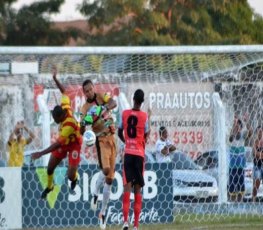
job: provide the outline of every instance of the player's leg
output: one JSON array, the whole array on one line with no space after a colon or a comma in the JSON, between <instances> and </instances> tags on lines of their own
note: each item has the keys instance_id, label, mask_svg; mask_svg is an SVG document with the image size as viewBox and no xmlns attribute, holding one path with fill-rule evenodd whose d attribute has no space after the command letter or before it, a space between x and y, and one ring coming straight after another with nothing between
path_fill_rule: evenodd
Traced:
<instances>
[{"instance_id":1,"label":"player's leg","mask_svg":"<svg viewBox=\"0 0 263 230\"><path fill-rule=\"evenodd\" d=\"M143 157L135 156L136 160L135 161L135 168L134 173L135 177L134 182L134 198L135 196L134 205L134 229L138 229L139 225L139 219L141 211L142 205L142 198L141 189L144 185L144 176L143 178L144 170L144 159Z\"/></svg>"},{"instance_id":2,"label":"player's leg","mask_svg":"<svg viewBox=\"0 0 263 230\"><path fill-rule=\"evenodd\" d=\"M133 169L134 163L134 159L132 155L125 154L124 156L123 173L123 181L124 189L122 202L123 216L123 220L124 224L123 225L123 230L127 230L129 227L128 218L129 220L130 201L130 196L132 188L132 183L134 180L134 167Z\"/></svg>"},{"instance_id":3,"label":"player's leg","mask_svg":"<svg viewBox=\"0 0 263 230\"><path fill-rule=\"evenodd\" d=\"M106 218L105 220L107 206L110 199L111 189L114 177L114 171L112 170L111 161L111 156L116 152L112 153L112 141L114 141L114 137L110 136L105 136L107 137L100 137L99 140L99 144L101 155L101 160L102 170L105 176L105 182L103 188L103 195L102 204L99 216L101 229L105 229L106 227ZM115 160L114 163L115 165Z\"/></svg>"},{"instance_id":4,"label":"player's leg","mask_svg":"<svg viewBox=\"0 0 263 230\"><path fill-rule=\"evenodd\" d=\"M115 140L113 136L109 136L108 138L107 136L107 145L104 145L103 154L104 152L107 154L104 154L105 156L102 163L103 165L103 171L105 176L106 174L105 182L103 190L103 197L102 204L101 213L105 215L106 211L107 205L110 199L110 196L112 184L115 176L115 165L116 153L116 149ZM106 148L104 147L107 147L107 152L106 152Z\"/></svg>"},{"instance_id":5,"label":"player's leg","mask_svg":"<svg viewBox=\"0 0 263 230\"><path fill-rule=\"evenodd\" d=\"M130 182L126 183L125 181L126 184L124 184L124 188L122 204L123 212L123 222L124 220L123 228L121 229L126 230L128 230L129 226L129 222L128 220L129 216L130 204L130 196L132 188L132 183Z\"/></svg>"},{"instance_id":6,"label":"player's leg","mask_svg":"<svg viewBox=\"0 0 263 230\"><path fill-rule=\"evenodd\" d=\"M53 190L54 186L54 184L53 180L54 174L55 169L60 162L61 162L63 158L58 158L56 155L56 154L51 153L50 158L48 163L47 172L47 186L43 192L42 191L41 198L44 199L45 199L49 193Z\"/></svg>"},{"instance_id":7,"label":"player's leg","mask_svg":"<svg viewBox=\"0 0 263 230\"><path fill-rule=\"evenodd\" d=\"M71 189L74 190L78 181L78 174L77 172L80 161L80 154L81 146L78 144L74 144L76 145L72 145L68 151L69 153L68 158L69 162L68 173L68 178L71 182Z\"/></svg>"},{"instance_id":8,"label":"player's leg","mask_svg":"<svg viewBox=\"0 0 263 230\"><path fill-rule=\"evenodd\" d=\"M98 158L99 169L100 167L101 171L99 173L98 177L96 181L95 187L92 193L91 205L91 209L94 211L98 210L97 209L98 203L98 198L100 190L103 186L105 182L105 176L102 170L101 152L99 142L99 138L97 138L96 141L96 146Z\"/></svg>"}]
</instances>

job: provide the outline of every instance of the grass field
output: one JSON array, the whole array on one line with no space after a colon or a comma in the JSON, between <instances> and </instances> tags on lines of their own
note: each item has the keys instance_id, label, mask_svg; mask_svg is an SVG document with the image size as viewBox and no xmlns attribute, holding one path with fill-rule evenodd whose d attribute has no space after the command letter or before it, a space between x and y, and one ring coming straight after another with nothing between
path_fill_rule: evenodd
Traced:
<instances>
[{"instance_id":1,"label":"grass field","mask_svg":"<svg viewBox=\"0 0 263 230\"><path fill-rule=\"evenodd\" d=\"M246 216L232 217L227 217L227 219L220 219L212 221L211 220L211 216L209 217L210 221L206 222L204 221L200 222L194 221L193 220L191 224L191 217L187 216L187 220L184 221L184 217L178 221L176 221L170 224L166 224L144 225L140 225L140 230L173 230L178 229L183 230L181 229L197 230L212 229L214 230L221 229L241 230L239 229L254 230L263 229L263 218L261 217L252 217ZM107 229L114 230L120 230L122 226L114 226ZM94 230L97 228L93 228ZM196 215L195 218L196 220Z\"/></svg>"},{"instance_id":2,"label":"grass field","mask_svg":"<svg viewBox=\"0 0 263 230\"><path fill-rule=\"evenodd\" d=\"M177 218L181 220L172 222L174 223L164 224L139 225L139 230L195 230L221 230L225 229L238 230L258 230L263 229L263 216L252 216L248 215L243 215L232 217L224 217L222 216L213 218L209 216L210 221L201 221L203 222L196 221L197 217L196 214L193 218L196 220L191 221L191 216L188 216L187 219L181 218ZM79 228L69 228L67 229L82 230L95 230L100 228L98 227L94 228L85 228L81 227ZM123 226L108 226L107 229L110 230L121 230ZM57 227L56 230L60 230ZM60 229L65 229L64 227ZM132 227L129 228L132 229ZM203 220L203 215L202 218Z\"/></svg>"}]
</instances>

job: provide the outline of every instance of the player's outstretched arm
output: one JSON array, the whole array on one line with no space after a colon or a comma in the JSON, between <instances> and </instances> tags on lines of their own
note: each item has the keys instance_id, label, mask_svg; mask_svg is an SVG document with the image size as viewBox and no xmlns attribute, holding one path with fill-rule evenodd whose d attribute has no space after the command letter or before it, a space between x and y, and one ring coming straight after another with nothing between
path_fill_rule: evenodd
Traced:
<instances>
[{"instance_id":1,"label":"player's outstretched arm","mask_svg":"<svg viewBox=\"0 0 263 230\"><path fill-rule=\"evenodd\" d=\"M61 144L57 142L51 145L47 148L41 151L32 153L31 155L31 159L35 160L36 159L40 158L40 157L53 151L59 148L61 145Z\"/></svg>"},{"instance_id":2,"label":"player's outstretched arm","mask_svg":"<svg viewBox=\"0 0 263 230\"><path fill-rule=\"evenodd\" d=\"M53 79L55 82L61 93L64 94L65 93L65 89L63 85L58 81L57 76L57 70L56 66L53 66L52 70L53 74Z\"/></svg>"}]
</instances>

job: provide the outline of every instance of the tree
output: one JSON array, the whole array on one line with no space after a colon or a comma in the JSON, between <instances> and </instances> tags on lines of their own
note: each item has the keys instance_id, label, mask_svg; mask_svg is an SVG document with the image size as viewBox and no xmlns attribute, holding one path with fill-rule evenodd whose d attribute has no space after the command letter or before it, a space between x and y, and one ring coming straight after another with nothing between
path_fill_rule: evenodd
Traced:
<instances>
[{"instance_id":1,"label":"tree","mask_svg":"<svg viewBox=\"0 0 263 230\"><path fill-rule=\"evenodd\" d=\"M259 15L255 15L246 0L153 0L98 0L91 3L85 0L80 7L80 11L87 16L89 24L92 29L87 40L87 45L177 45L181 44L185 45L230 44L254 44L263 42L263 20Z\"/></svg>"},{"instance_id":2,"label":"tree","mask_svg":"<svg viewBox=\"0 0 263 230\"><path fill-rule=\"evenodd\" d=\"M13 0L2 0L0 4L0 20L1 28L0 45L21 45L25 46L46 45L63 45L67 42L69 38L73 36L77 36L77 30L74 29L70 29L66 31L62 31L53 27L53 24L50 19L49 14L59 12L59 8L64 1L65 0L55 0L36 2L32 3L31 5L22 7L20 10L16 11L11 7L11 3L16 2Z\"/></svg>"}]
</instances>

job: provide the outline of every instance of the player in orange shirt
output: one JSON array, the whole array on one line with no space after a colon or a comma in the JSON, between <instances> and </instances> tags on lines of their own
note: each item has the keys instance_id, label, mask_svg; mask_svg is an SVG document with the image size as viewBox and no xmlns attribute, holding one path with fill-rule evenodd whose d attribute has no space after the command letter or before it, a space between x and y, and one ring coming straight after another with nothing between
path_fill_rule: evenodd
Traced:
<instances>
[{"instance_id":1,"label":"player in orange shirt","mask_svg":"<svg viewBox=\"0 0 263 230\"><path fill-rule=\"evenodd\" d=\"M80 160L80 154L82 142L82 137L80 133L80 129L79 124L72 114L72 110L70 105L70 101L69 97L65 94L65 90L56 77L56 69L54 69L53 78L61 92L63 94L61 100L61 105L55 106L52 112L53 119L59 126L59 136L56 142L51 145L43 151L32 153L32 159L37 159L46 154L51 152L47 170L48 177L47 188L42 192L41 198L45 199L49 193L53 190L54 186L53 179L54 170L58 165L68 154L69 162L68 173L68 177L71 182L71 189L74 190L78 179L77 171Z\"/></svg>"},{"instance_id":2,"label":"player in orange shirt","mask_svg":"<svg viewBox=\"0 0 263 230\"><path fill-rule=\"evenodd\" d=\"M134 104L132 109L124 110L122 113L122 117L120 121L118 132L118 136L125 144L124 154L123 173L123 182L124 186L123 201L123 213L124 221L123 230L127 230L129 227L128 221L128 217L130 205L130 194L133 188L134 190L134 230L138 230L140 211L141 213L142 199L141 190L144 185L144 180L143 176L144 170L144 163L145 149L146 141L150 132L149 121L148 122L149 115L145 112L141 111L141 106L144 100L144 93L141 89L137 89L134 94L133 100Z\"/></svg>"}]
</instances>

